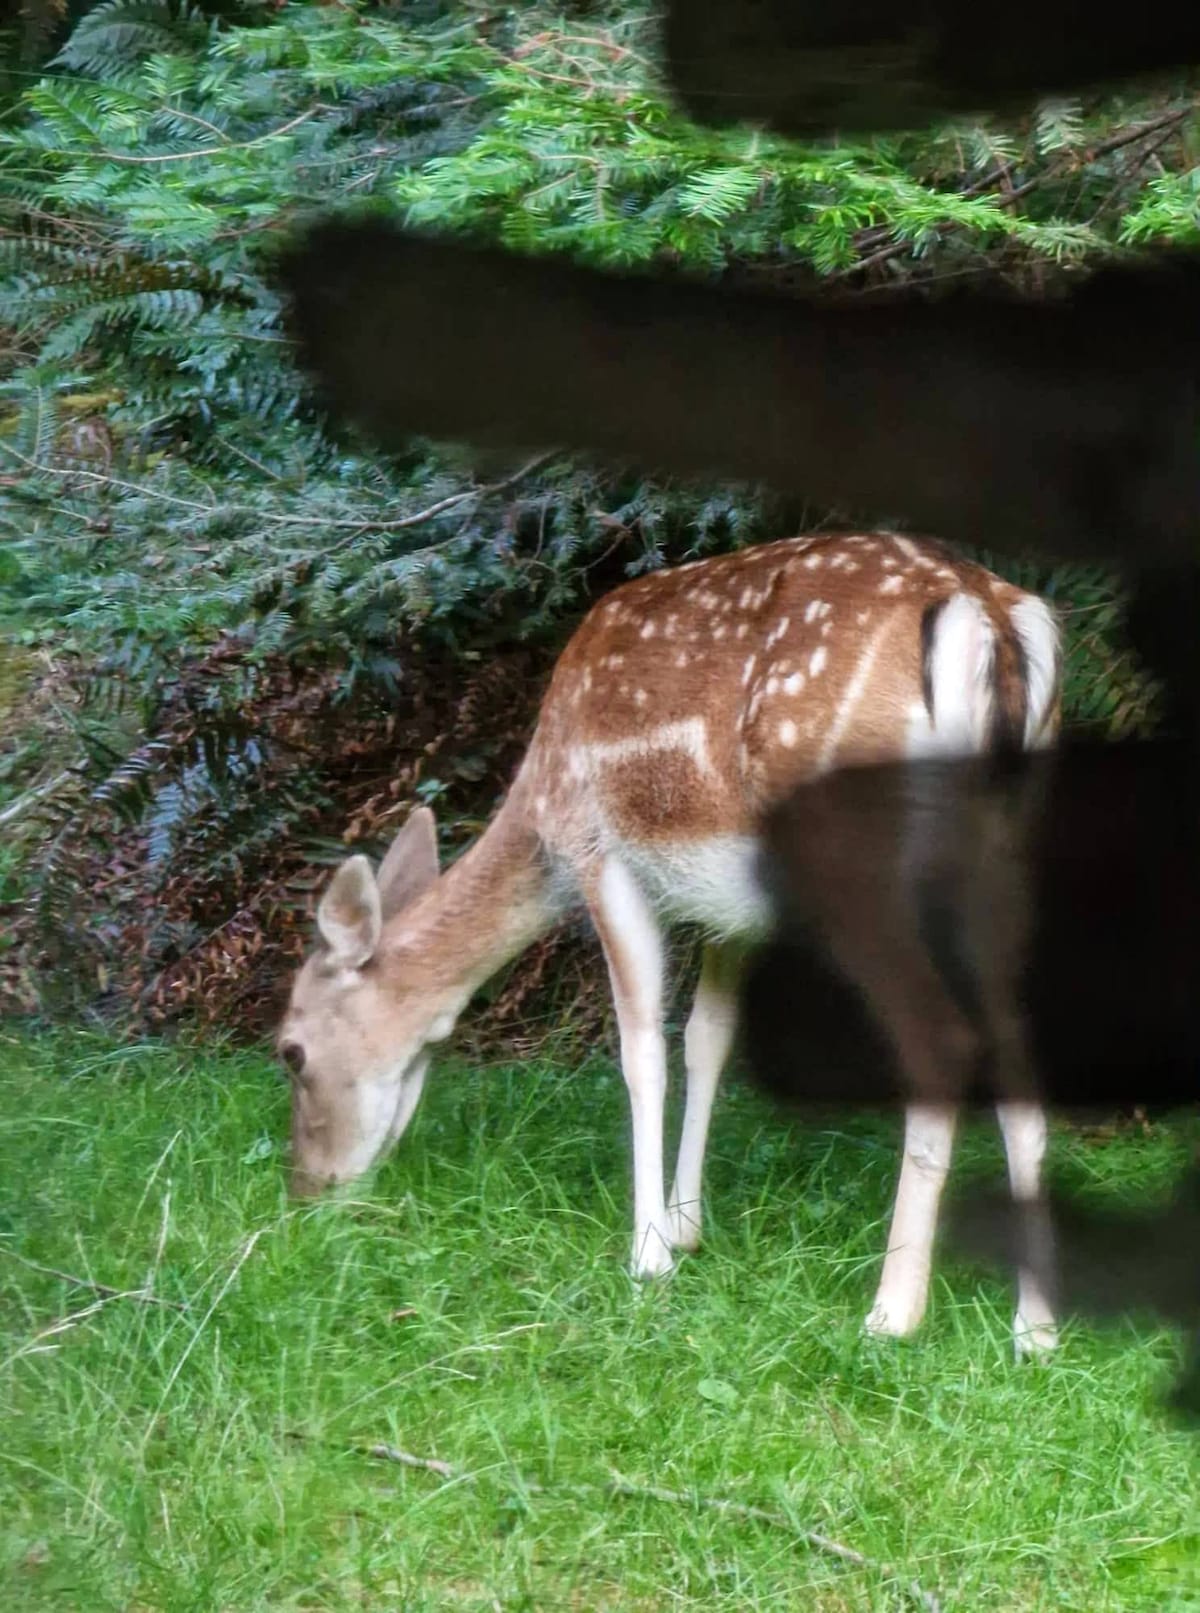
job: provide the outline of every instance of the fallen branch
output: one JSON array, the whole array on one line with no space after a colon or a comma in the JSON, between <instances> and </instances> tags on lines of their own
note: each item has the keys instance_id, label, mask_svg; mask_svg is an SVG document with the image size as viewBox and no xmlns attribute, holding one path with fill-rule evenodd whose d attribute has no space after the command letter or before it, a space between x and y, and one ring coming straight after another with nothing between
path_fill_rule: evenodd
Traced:
<instances>
[{"instance_id":1,"label":"fallen branch","mask_svg":"<svg viewBox=\"0 0 1200 1613\"><path fill-rule=\"evenodd\" d=\"M78 775L78 769L69 767L53 778L29 789L9 803L0 811L0 827L15 820L34 805L52 795Z\"/></svg>"},{"instance_id":2,"label":"fallen branch","mask_svg":"<svg viewBox=\"0 0 1200 1613\"><path fill-rule=\"evenodd\" d=\"M522 1477L522 1489L531 1494L601 1495L658 1501L676 1505L686 1505L758 1522L786 1531L814 1550L858 1568L875 1572L886 1578L899 1578L893 1565L877 1561L823 1533L797 1525L785 1512L712 1496L633 1482L614 1473L608 1484L584 1483L550 1487ZM431 1472L449 1480L473 1480L478 1476L458 1469L441 1459L419 1456L382 1442L366 1447L366 1455L417 1470ZM916 1582L909 1582L905 1588L915 1603L929 1613L942 1613L939 1599Z\"/></svg>"},{"instance_id":3,"label":"fallen branch","mask_svg":"<svg viewBox=\"0 0 1200 1613\"><path fill-rule=\"evenodd\" d=\"M370 1446L365 1453L372 1457L420 1470L433 1472L448 1479L462 1476L448 1463L435 1458L420 1457L383 1443Z\"/></svg>"},{"instance_id":4,"label":"fallen branch","mask_svg":"<svg viewBox=\"0 0 1200 1613\"><path fill-rule=\"evenodd\" d=\"M74 1286L89 1290L104 1299L129 1299L144 1304L186 1312L189 1308L186 1303L165 1299L155 1295L146 1288L123 1290L49 1266L34 1261L8 1248L0 1246L0 1253L30 1269L42 1275L50 1276Z\"/></svg>"}]
</instances>

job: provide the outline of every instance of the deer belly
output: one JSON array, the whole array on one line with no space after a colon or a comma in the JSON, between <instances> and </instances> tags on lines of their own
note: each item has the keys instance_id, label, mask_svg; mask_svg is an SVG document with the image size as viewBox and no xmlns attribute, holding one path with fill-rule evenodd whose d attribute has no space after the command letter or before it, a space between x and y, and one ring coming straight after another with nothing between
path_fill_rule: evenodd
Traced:
<instances>
[{"instance_id":1,"label":"deer belly","mask_svg":"<svg viewBox=\"0 0 1200 1613\"><path fill-rule=\"evenodd\" d=\"M657 842L653 846L619 843L612 849L626 864L659 914L668 921L697 923L709 933L722 938L764 936L771 930L772 908L759 872L760 843L751 836L730 834L693 841Z\"/></svg>"}]
</instances>

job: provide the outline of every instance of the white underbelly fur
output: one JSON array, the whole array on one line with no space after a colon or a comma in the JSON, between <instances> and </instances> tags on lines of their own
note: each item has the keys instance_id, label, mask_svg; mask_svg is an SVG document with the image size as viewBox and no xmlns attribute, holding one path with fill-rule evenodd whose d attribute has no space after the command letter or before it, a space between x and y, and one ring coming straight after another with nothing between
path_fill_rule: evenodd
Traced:
<instances>
[{"instance_id":1,"label":"white underbelly fur","mask_svg":"<svg viewBox=\"0 0 1200 1613\"><path fill-rule=\"evenodd\" d=\"M624 863L660 916L667 921L697 923L716 938L761 937L770 931L773 911L758 871L760 843L750 836L727 835L701 841L635 845L617 840L610 852Z\"/></svg>"}]
</instances>

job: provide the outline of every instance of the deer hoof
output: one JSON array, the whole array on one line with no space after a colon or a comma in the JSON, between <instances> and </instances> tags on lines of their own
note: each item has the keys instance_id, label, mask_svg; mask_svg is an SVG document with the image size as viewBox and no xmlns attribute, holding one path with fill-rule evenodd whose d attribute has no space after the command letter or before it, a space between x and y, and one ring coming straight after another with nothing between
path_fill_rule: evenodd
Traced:
<instances>
[{"instance_id":1,"label":"deer hoof","mask_svg":"<svg viewBox=\"0 0 1200 1613\"><path fill-rule=\"evenodd\" d=\"M631 1263L631 1272L635 1279L643 1281L666 1276L674 1269L674 1263L669 1234L663 1229L651 1227L637 1237Z\"/></svg>"},{"instance_id":2,"label":"deer hoof","mask_svg":"<svg viewBox=\"0 0 1200 1613\"><path fill-rule=\"evenodd\" d=\"M892 1303L878 1299L864 1321L864 1330L872 1336L901 1338L908 1337L916 1331L923 1317L923 1310L902 1301Z\"/></svg>"},{"instance_id":3,"label":"deer hoof","mask_svg":"<svg viewBox=\"0 0 1200 1613\"><path fill-rule=\"evenodd\" d=\"M686 1252L695 1252L701 1245L701 1227L699 1209L673 1203L668 1206L668 1223L671 1245L676 1249Z\"/></svg>"},{"instance_id":4,"label":"deer hoof","mask_svg":"<svg viewBox=\"0 0 1200 1613\"><path fill-rule=\"evenodd\" d=\"M1018 1310L1014 1319L1013 1327L1015 1356L1017 1360L1042 1360L1053 1354L1059 1343L1057 1328L1052 1321L1030 1324Z\"/></svg>"}]
</instances>

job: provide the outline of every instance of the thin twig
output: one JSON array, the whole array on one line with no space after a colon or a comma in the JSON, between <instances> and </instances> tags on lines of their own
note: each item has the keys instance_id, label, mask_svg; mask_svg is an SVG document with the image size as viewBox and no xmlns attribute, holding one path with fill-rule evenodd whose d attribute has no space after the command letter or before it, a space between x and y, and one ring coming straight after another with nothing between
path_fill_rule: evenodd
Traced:
<instances>
[{"instance_id":1,"label":"thin twig","mask_svg":"<svg viewBox=\"0 0 1200 1613\"><path fill-rule=\"evenodd\" d=\"M292 130L308 121L326 108L316 105L276 128L244 141L223 143L180 152L139 155L109 151L67 151L64 155L77 158L97 158L118 164L139 165L154 165L219 155L231 152L253 149Z\"/></svg>"},{"instance_id":2,"label":"thin twig","mask_svg":"<svg viewBox=\"0 0 1200 1613\"><path fill-rule=\"evenodd\" d=\"M7 1357L0 1365L6 1369L28 1355L46 1352L49 1347L46 1341L66 1332L115 1301L120 1299L141 1297L138 1292L113 1291L102 1295L81 1309L61 1317L39 1330L24 1344Z\"/></svg>"},{"instance_id":3,"label":"thin twig","mask_svg":"<svg viewBox=\"0 0 1200 1613\"><path fill-rule=\"evenodd\" d=\"M384 521L299 515L289 512L275 515L246 506L209 504L167 493L151 487L92 471L44 464L22 453L10 444L0 442L0 450L32 473L67 478L78 478L86 482L140 495L208 516L250 516L273 525L319 527L323 529L353 529L347 543L360 534L401 530L420 524L468 499L485 497L506 490L560 454L562 450L552 450L538 455L509 477L455 494L411 515ZM339 544L302 558L320 559L336 551L343 543Z\"/></svg>"},{"instance_id":4,"label":"thin twig","mask_svg":"<svg viewBox=\"0 0 1200 1613\"><path fill-rule=\"evenodd\" d=\"M1082 165L1087 166L1109 154L1148 136L1174 128L1196 112L1195 106L1189 106L1128 129L1084 151ZM829 276L832 281L848 278L911 250L912 242L906 239L897 239ZM1002 202L1006 207L1023 198L1048 180L1058 177L1069 168L1072 153L1002 196ZM1000 165L964 191L957 193L958 197L977 197L1005 179L1017 164L1015 160ZM947 220L939 228L951 230L960 227L957 221Z\"/></svg>"},{"instance_id":5,"label":"thin twig","mask_svg":"<svg viewBox=\"0 0 1200 1613\"><path fill-rule=\"evenodd\" d=\"M0 1246L0 1253L37 1273L55 1278L71 1285L91 1291L104 1299L131 1299L144 1304L186 1312L189 1308L186 1303L162 1298L143 1288L131 1290L123 1290L49 1266L34 1261L7 1247Z\"/></svg>"},{"instance_id":6,"label":"thin twig","mask_svg":"<svg viewBox=\"0 0 1200 1613\"><path fill-rule=\"evenodd\" d=\"M1164 129L1169 131L1194 112L1195 108L1189 105L1146 123L1129 127L1097 145L1083 148L1083 165L1088 165L1117 150ZM1006 179L1019 164L1020 158L1014 158L1001 164L958 194L969 198L981 195ZM1006 202L1010 197L1023 195L1050 173L1031 180L1005 197ZM1054 164L1051 172L1056 173L1066 164L1067 156Z\"/></svg>"},{"instance_id":7,"label":"thin twig","mask_svg":"<svg viewBox=\"0 0 1200 1613\"><path fill-rule=\"evenodd\" d=\"M1116 204L1123 204L1130 188L1139 178L1142 170L1147 164L1156 160L1158 153L1174 138L1175 128L1169 128L1161 137L1143 149L1100 203L1096 210L1086 222L1090 228L1102 215Z\"/></svg>"},{"instance_id":8,"label":"thin twig","mask_svg":"<svg viewBox=\"0 0 1200 1613\"><path fill-rule=\"evenodd\" d=\"M451 1479L463 1476L448 1463L436 1458L421 1457L389 1445L380 1443L368 1447L366 1454L374 1458L420 1470L433 1472L444 1478Z\"/></svg>"},{"instance_id":9,"label":"thin twig","mask_svg":"<svg viewBox=\"0 0 1200 1613\"><path fill-rule=\"evenodd\" d=\"M398 531L421 525L471 499L481 499L507 490L535 472L558 455L559 450L552 450L538 455L512 474L496 482L476 487L442 498L424 509L407 516L384 523L329 523L334 524L354 524L355 530L329 548L305 558L324 559L348 545L362 532L374 530Z\"/></svg>"},{"instance_id":10,"label":"thin twig","mask_svg":"<svg viewBox=\"0 0 1200 1613\"><path fill-rule=\"evenodd\" d=\"M676 1504L691 1505L788 1529L816 1549L860 1568L876 1568L887 1577L893 1577L891 1565L874 1563L863 1554L819 1532L796 1526L785 1514L779 1511L720 1497L712 1497L655 1486L640 1485L614 1478L609 1488L611 1493L630 1498L645 1498Z\"/></svg>"},{"instance_id":11,"label":"thin twig","mask_svg":"<svg viewBox=\"0 0 1200 1613\"><path fill-rule=\"evenodd\" d=\"M899 1577L894 1566L877 1561L823 1533L797 1525L785 1512L723 1498L633 1482L614 1473L607 1484L583 1483L551 1487L522 1477L521 1487L530 1494L567 1493L577 1495L603 1495L633 1499L653 1500L678 1505L685 1505L747 1519L787 1531L814 1550L855 1567L892 1579ZM417 1470L432 1472L447 1480L470 1481L478 1477L440 1459L420 1456L382 1442L366 1447L366 1455ZM929 1613L942 1613L940 1599L913 1580L905 1587L915 1603Z\"/></svg>"}]
</instances>

